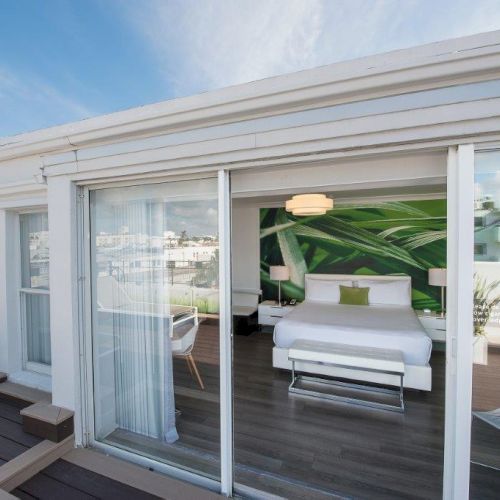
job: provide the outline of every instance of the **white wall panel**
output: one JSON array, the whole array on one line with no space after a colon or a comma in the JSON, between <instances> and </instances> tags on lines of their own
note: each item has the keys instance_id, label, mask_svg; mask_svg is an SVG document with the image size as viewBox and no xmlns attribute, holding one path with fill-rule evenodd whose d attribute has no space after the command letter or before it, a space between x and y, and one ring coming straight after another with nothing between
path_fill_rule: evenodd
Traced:
<instances>
[{"instance_id":1,"label":"white wall panel","mask_svg":"<svg viewBox=\"0 0 500 500\"><path fill-rule=\"evenodd\" d=\"M246 203L241 200L233 199L232 210L232 287L239 289L252 289L256 290L260 289L260 244L259 233L260 229L259 208L256 204L250 202Z\"/></svg>"},{"instance_id":2,"label":"white wall panel","mask_svg":"<svg viewBox=\"0 0 500 500\"><path fill-rule=\"evenodd\" d=\"M263 194L289 190L313 188L330 188L334 191L345 190L352 190L360 188L375 188L379 185L386 186L411 185L418 182L424 184L431 184L434 180L441 181L446 177L446 151L437 151L432 153L409 155L396 155L379 158L375 157L358 160L339 160L317 165L313 164L299 167L286 168L243 170L232 174L232 191L234 196L240 197L257 192Z\"/></svg>"},{"instance_id":3,"label":"white wall panel","mask_svg":"<svg viewBox=\"0 0 500 500\"><path fill-rule=\"evenodd\" d=\"M5 185L8 185L20 183L35 183L34 176L40 173L41 161L40 156L28 156L4 161L0 161L0 188Z\"/></svg>"},{"instance_id":4,"label":"white wall panel","mask_svg":"<svg viewBox=\"0 0 500 500\"><path fill-rule=\"evenodd\" d=\"M19 319L19 302L18 297L20 284L19 277L19 251L18 238L19 234L17 230L18 217L14 211L0 210L0 338L0 370L10 374L20 371L22 367L22 357L21 352L22 346Z\"/></svg>"},{"instance_id":5,"label":"white wall panel","mask_svg":"<svg viewBox=\"0 0 500 500\"><path fill-rule=\"evenodd\" d=\"M62 177L50 179L48 186L49 241L50 249L50 290L51 294L50 309L51 342L52 358L52 396L53 404L74 410L79 386L77 382L79 374L79 366L76 347L78 343L77 336L78 320L76 230L76 192L75 187L68 178Z\"/></svg>"}]
</instances>

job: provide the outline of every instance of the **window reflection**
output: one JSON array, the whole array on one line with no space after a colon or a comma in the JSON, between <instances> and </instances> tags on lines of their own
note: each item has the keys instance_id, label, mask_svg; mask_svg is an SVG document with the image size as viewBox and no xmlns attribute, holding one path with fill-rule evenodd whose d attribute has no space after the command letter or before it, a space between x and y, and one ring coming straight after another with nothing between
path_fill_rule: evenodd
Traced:
<instances>
[{"instance_id":1,"label":"window reflection","mask_svg":"<svg viewBox=\"0 0 500 500\"><path fill-rule=\"evenodd\" d=\"M475 172L475 202L474 206L475 226L474 254L475 264L474 289L474 309L473 368L472 436L471 459L473 463L471 471L473 488L481 483L480 478L486 474L494 473L498 474L500 469L500 297L500 152L476 153ZM477 493L471 489L471 496L476 497Z\"/></svg>"},{"instance_id":2,"label":"window reflection","mask_svg":"<svg viewBox=\"0 0 500 500\"><path fill-rule=\"evenodd\" d=\"M95 431L97 440L154 459L174 464L215 478L219 478L219 380L218 339L219 285L218 270L219 248L217 229L217 179L197 180L96 190L91 192L91 205L93 300L93 322Z\"/></svg>"},{"instance_id":3,"label":"window reflection","mask_svg":"<svg viewBox=\"0 0 500 500\"><path fill-rule=\"evenodd\" d=\"M49 246L48 217L48 213L30 213L20 215L21 249L21 262L22 286L25 288L49 288Z\"/></svg>"}]
</instances>

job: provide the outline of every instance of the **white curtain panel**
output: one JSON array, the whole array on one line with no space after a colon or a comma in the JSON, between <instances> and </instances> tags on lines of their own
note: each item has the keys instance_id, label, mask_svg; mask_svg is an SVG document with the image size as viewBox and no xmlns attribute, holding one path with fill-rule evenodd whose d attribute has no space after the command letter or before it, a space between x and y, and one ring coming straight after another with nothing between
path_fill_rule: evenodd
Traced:
<instances>
[{"instance_id":1,"label":"white curtain panel","mask_svg":"<svg viewBox=\"0 0 500 500\"><path fill-rule=\"evenodd\" d=\"M96 196L95 214L106 219L103 223L116 240L100 248L98 241L95 253L99 275L97 279L97 299L99 314L99 327L104 333L111 326L114 356L115 419L118 427L147 436L164 439L169 444L178 439L175 423L175 405L173 385L173 365L169 327L171 319L169 301L168 268L152 264L161 257L161 248L155 249L155 237L160 236L167 229L164 202L148 198L127 200L126 191L123 192L123 201L106 200L106 190ZM129 295L132 288L134 296Z\"/></svg>"}]
</instances>

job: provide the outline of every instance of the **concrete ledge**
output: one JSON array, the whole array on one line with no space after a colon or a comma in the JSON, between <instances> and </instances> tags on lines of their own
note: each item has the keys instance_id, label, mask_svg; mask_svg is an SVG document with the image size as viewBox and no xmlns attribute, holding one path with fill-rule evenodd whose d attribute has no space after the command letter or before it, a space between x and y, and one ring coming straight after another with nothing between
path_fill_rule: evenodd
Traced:
<instances>
[{"instance_id":1,"label":"concrete ledge","mask_svg":"<svg viewBox=\"0 0 500 500\"><path fill-rule=\"evenodd\" d=\"M51 403L51 394L43 391L38 390L8 381L6 381L0 384L0 397L4 397L12 400L24 402L28 404L31 403L42 402Z\"/></svg>"},{"instance_id":2,"label":"concrete ledge","mask_svg":"<svg viewBox=\"0 0 500 500\"><path fill-rule=\"evenodd\" d=\"M26 432L55 442L59 442L63 440L73 433L74 428L73 417L73 411L72 411L43 402L39 402L24 408L19 412L22 417L23 429Z\"/></svg>"},{"instance_id":3,"label":"concrete ledge","mask_svg":"<svg viewBox=\"0 0 500 500\"><path fill-rule=\"evenodd\" d=\"M225 498L219 494L138 466L120 459L106 455L95 450L81 448L77 448L64 455L62 459L86 469L161 498L167 498L171 500L218 500Z\"/></svg>"},{"instance_id":4,"label":"concrete ledge","mask_svg":"<svg viewBox=\"0 0 500 500\"><path fill-rule=\"evenodd\" d=\"M74 439L72 435L59 443L55 443L45 440L15 458L4 464L0 468L0 489L10 492L58 459L74 447Z\"/></svg>"}]
</instances>

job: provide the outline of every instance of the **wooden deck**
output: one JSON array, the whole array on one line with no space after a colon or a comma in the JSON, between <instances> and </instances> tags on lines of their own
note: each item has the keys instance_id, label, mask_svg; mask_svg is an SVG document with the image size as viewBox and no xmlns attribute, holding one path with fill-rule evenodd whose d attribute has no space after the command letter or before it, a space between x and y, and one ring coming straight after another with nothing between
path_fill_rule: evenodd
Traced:
<instances>
[{"instance_id":1,"label":"wooden deck","mask_svg":"<svg viewBox=\"0 0 500 500\"><path fill-rule=\"evenodd\" d=\"M0 498L8 498L60 500L100 499L141 500L164 498L175 500L213 500L221 497L217 494L122 461L91 450L73 449L46 467L38 467L39 471L10 492L10 496L0 489ZM42 440L23 431L19 411L29 403L0 395L0 478L3 465L21 461L38 447L52 443Z\"/></svg>"},{"instance_id":2,"label":"wooden deck","mask_svg":"<svg viewBox=\"0 0 500 500\"><path fill-rule=\"evenodd\" d=\"M141 491L59 459L11 492L15 497L23 499L82 499L109 498L132 499L148 499L159 498ZM26 433L22 430L21 419L19 412L26 404L9 399L0 398L0 466L25 452L42 441L41 439Z\"/></svg>"}]
</instances>

